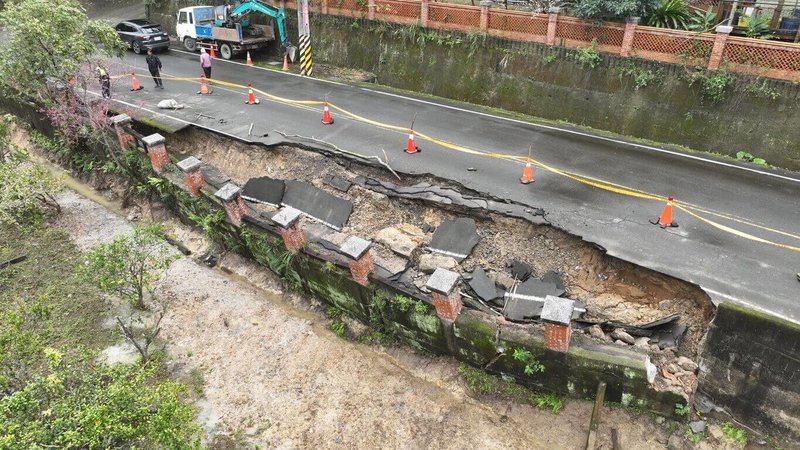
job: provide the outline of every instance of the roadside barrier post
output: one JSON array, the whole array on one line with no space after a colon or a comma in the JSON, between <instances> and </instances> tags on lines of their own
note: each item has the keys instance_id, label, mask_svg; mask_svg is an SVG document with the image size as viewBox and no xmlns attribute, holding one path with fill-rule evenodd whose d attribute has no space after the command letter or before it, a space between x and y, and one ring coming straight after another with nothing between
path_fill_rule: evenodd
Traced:
<instances>
[{"instance_id":1,"label":"roadside barrier post","mask_svg":"<svg viewBox=\"0 0 800 450\"><path fill-rule=\"evenodd\" d=\"M125 129L133 120L126 114L121 114L114 116L110 119L116 133L120 147L123 150L128 149L135 140L134 136L128 133Z\"/></svg>"},{"instance_id":2,"label":"roadside barrier post","mask_svg":"<svg viewBox=\"0 0 800 450\"><path fill-rule=\"evenodd\" d=\"M305 243L305 237L300 223L300 219L302 214L299 210L287 206L281 210L270 219L278 225L279 233L283 239L285 245L288 250L293 253L297 253L299 248Z\"/></svg>"},{"instance_id":3,"label":"roadside barrier post","mask_svg":"<svg viewBox=\"0 0 800 450\"><path fill-rule=\"evenodd\" d=\"M349 258L348 265L352 276L354 280L361 285L366 287L369 283L369 275L374 272L375 268L371 255L371 250L372 242L356 236L351 236L341 246L340 251Z\"/></svg>"},{"instance_id":4,"label":"roadside barrier post","mask_svg":"<svg viewBox=\"0 0 800 450\"><path fill-rule=\"evenodd\" d=\"M480 6L480 29L482 33L486 33L488 31L489 13L489 9L492 3L491 0L481 0L479 4Z\"/></svg>"},{"instance_id":5,"label":"roadside barrier post","mask_svg":"<svg viewBox=\"0 0 800 450\"><path fill-rule=\"evenodd\" d=\"M544 336L546 348L551 350L565 353L568 352L572 331L571 324L571 320L574 309L574 301L558 297L548 295L545 299L540 318L544 323Z\"/></svg>"},{"instance_id":6,"label":"roadside barrier post","mask_svg":"<svg viewBox=\"0 0 800 450\"><path fill-rule=\"evenodd\" d=\"M560 12L560 7L551 7L548 12L548 19L547 38L546 45L555 45L556 39L556 32L558 16Z\"/></svg>"},{"instance_id":7,"label":"roadside barrier post","mask_svg":"<svg viewBox=\"0 0 800 450\"><path fill-rule=\"evenodd\" d=\"M177 167L184 173L184 181L191 196L196 197L200 197L200 189L205 185L201 168L203 163L199 159L193 156L191 156L177 163Z\"/></svg>"},{"instance_id":8,"label":"roadside barrier post","mask_svg":"<svg viewBox=\"0 0 800 450\"><path fill-rule=\"evenodd\" d=\"M368 6L367 4L368 10L368 20L374 20L375 18L375 9L376 7L375 0L368 0Z\"/></svg>"},{"instance_id":9,"label":"roadside barrier post","mask_svg":"<svg viewBox=\"0 0 800 450\"><path fill-rule=\"evenodd\" d=\"M235 184L228 182L213 195L222 202L229 219L236 227L240 226L242 218L246 215L247 208L241 196L241 188Z\"/></svg>"},{"instance_id":10,"label":"roadside barrier post","mask_svg":"<svg viewBox=\"0 0 800 450\"><path fill-rule=\"evenodd\" d=\"M624 57L629 57L632 49L635 34L637 26L640 20L640 17L630 17L626 19L626 23L623 37L620 51L620 55Z\"/></svg>"},{"instance_id":11,"label":"roadside barrier post","mask_svg":"<svg viewBox=\"0 0 800 450\"><path fill-rule=\"evenodd\" d=\"M428 24L429 16L429 0L421 0L421 1L420 24L422 28L427 28Z\"/></svg>"},{"instance_id":12,"label":"roadside barrier post","mask_svg":"<svg viewBox=\"0 0 800 450\"><path fill-rule=\"evenodd\" d=\"M165 144L165 139L161 134L156 133L145 137L142 140L145 145L153 169L156 173L160 173L169 163L169 159Z\"/></svg>"},{"instance_id":13,"label":"roadside barrier post","mask_svg":"<svg viewBox=\"0 0 800 450\"><path fill-rule=\"evenodd\" d=\"M432 291L432 296L435 309L438 317L443 320L451 323L456 320L463 306L461 296L459 285L460 275L456 272L451 271L441 268L437 268L427 282L426 287Z\"/></svg>"}]
</instances>

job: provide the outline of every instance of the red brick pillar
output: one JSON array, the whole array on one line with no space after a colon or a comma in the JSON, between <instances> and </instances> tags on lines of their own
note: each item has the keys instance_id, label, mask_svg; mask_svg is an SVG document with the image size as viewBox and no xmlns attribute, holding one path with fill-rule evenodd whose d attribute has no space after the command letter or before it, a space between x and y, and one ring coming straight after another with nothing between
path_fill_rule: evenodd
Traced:
<instances>
[{"instance_id":1,"label":"red brick pillar","mask_svg":"<svg viewBox=\"0 0 800 450\"><path fill-rule=\"evenodd\" d=\"M720 25L716 27L716 32L715 39L709 61L707 66L708 70L717 70L722 62L725 46L733 27Z\"/></svg>"},{"instance_id":2,"label":"red brick pillar","mask_svg":"<svg viewBox=\"0 0 800 450\"><path fill-rule=\"evenodd\" d=\"M626 57L630 56L634 40L635 31L640 19L639 17L630 17L626 19L626 23L625 27L624 34L621 46L620 55Z\"/></svg>"},{"instance_id":3,"label":"red brick pillar","mask_svg":"<svg viewBox=\"0 0 800 450\"><path fill-rule=\"evenodd\" d=\"M134 136L130 134L126 131L125 127L129 126L132 120L127 114L119 114L111 118L111 121L115 130L121 150L126 150L135 140Z\"/></svg>"},{"instance_id":4,"label":"red brick pillar","mask_svg":"<svg viewBox=\"0 0 800 450\"><path fill-rule=\"evenodd\" d=\"M204 184L204 180L201 168L203 163L193 155L177 163L177 167L184 173L184 182L189 192L192 197L200 197L200 190Z\"/></svg>"},{"instance_id":5,"label":"red brick pillar","mask_svg":"<svg viewBox=\"0 0 800 450\"><path fill-rule=\"evenodd\" d=\"M480 28L481 32L485 33L488 31L489 19L489 9L491 4L491 0L480 0Z\"/></svg>"},{"instance_id":6,"label":"red brick pillar","mask_svg":"<svg viewBox=\"0 0 800 450\"><path fill-rule=\"evenodd\" d=\"M421 28L428 28L429 8L429 0L421 0L420 24Z\"/></svg>"},{"instance_id":7,"label":"red brick pillar","mask_svg":"<svg viewBox=\"0 0 800 450\"><path fill-rule=\"evenodd\" d=\"M560 11L560 7L551 7L548 12L547 44L550 45L555 45L556 41L556 35L557 21Z\"/></svg>"},{"instance_id":8,"label":"red brick pillar","mask_svg":"<svg viewBox=\"0 0 800 450\"><path fill-rule=\"evenodd\" d=\"M367 286L369 282L369 276L375 269L370 250L373 243L356 236L351 236L344 242L340 248L341 253L348 257L348 265L352 276L355 281L363 286Z\"/></svg>"},{"instance_id":9,"label":"red brick pillar","mask_svg":"<svg viewBox=\"0 0 800 450\"><path fill-rule=\"evenodd\" d=\"M368 6L367 4L368 10L368 19L370 20L374 20L375 14L375 10L376 6L375 4L375 0L368 0Z\"/></svg>"},{"instance_id":10,"label":"red brick pillar","mask_svg":"<svg viewBox=\"0 0 800 450\"><path fill-rule=\"evenodd\" d=\"M145 137L142 139L144 143L153 168L155 172L160 173L169 163L169 159L165 145L165 138L157 133Z\"/></svg>"},{"instance_id":11,"label":"red brick pillar","mask_svg":"<svg viewBox=\"0 0 800 450\"><path fill-rule=\"evenodd\" d=\"M574 309L574 301L552 296L547 296L541 313L541 319L544 323L544 336L546 348L551 350L565 353L568 352L572 331L571 324L571 320Z\"/></svg>"},{"instance_id":12,"label":"red brick pillar","mask_svg":"<svg viewBox=\"0 0 800 450\"><path fill-rule=\"evenodd\" d=\"M429 279L426 285L432 292L433 302L438 316L441 320L452 322L456 320L462 308L462 303L460 291L458 284L460 277L458 273L441 268L437 268Z\"/></svg>"},{"instance_id":13,"label":"red brick pillar","mask_svg":"<svg viewBox=\"0 0 800 450\"><path fill-rule=\"evenodd\" d=\"M233 183L227 183L214 194L223 204L224 208L231 223L238 227L241 223L242 218L247 214L247 208L240 194L241 192L241 188Z\"/></svg>"},{"instance_id":14,"label":"red brick pillar","mask_svg":"<svg viewBox=\"0 0 800 450\"><path fill-rule=\"evenodd\" d=\"M321 13L324 14L328 14L328 1L326 0L321 0Z\"/></svg>"},{"instance_id":15,"label":"red brick pillar","mask_svg":"<svg viewBox=\"0 0 800 450\"><path fill-rule=\"evenodd\" d=\"M287 249L293 253L297 253L298 249L305 243L305 237L300 223L300 219L302 214L299 210L289 207L285 207L272 217L272 221L276 223L279 232Z\"/></svg>"}]
</instances>

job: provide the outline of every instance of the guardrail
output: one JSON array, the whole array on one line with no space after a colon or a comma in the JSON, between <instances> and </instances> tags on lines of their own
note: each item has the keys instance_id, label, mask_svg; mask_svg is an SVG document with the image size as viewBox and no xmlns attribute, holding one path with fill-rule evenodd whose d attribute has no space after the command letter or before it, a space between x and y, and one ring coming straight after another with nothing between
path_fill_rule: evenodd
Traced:
<instances>
[{"instance_id":1,"label":"guardrail","mask_svg":"<svg viewBox=\"0 0 800 450\"><path fill-rule=\"evenodd\" d=\"M641 26L635 18L623 23L598 23L560 15L557 7L546 14L515 11L493 8L488 4L476 6L413 0L311 0L311 12L336 16L368 19L400 24L417 24L426 28L469 33L479 32L497 38L562 46L569 48L582 48L594 46L601 52L628 57L635 57L663 62L693 65L715 70L721 67L733 72L791 81L800 81L800 44L796 44L730 36L730 28L720 26L715 33L701 33ZM285 1L285 8L296 9L296 0Z\"/></svg>"}]
</instances>

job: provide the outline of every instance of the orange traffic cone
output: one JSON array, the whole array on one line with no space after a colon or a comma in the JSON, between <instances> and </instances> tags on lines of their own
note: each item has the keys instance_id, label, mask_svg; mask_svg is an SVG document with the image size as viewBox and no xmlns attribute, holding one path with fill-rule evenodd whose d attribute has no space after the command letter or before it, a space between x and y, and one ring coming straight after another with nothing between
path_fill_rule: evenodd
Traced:
<instances>
[{"instance_id":1,"label":"orange traffic cone","mask_svg":"<svg viewBox=\"0 0 800 450\"><path fill-rule=\"evenodd\" d=\"M661 216L656 220L651 220L650 223L658 225L663 228L670 227L676 227L678 226L677 222L673 221L673 216L672 211L673 207L672 203L674 198L670 195L667 200L667 203L662 212Z\"/></svg>"},{"instance_id":2,"label":"orange traffic cone","mask_svg":"<svg viewBox=\"0 0 800 450\"><path fill-rule=\"evenodd\" d=\"M196 93L201 94L212 94L210 93L214 92L209 90L207 82L205 76L201 76L201 81L200 90Z\"/></svg>"},{"instance_id":3,"label":"orange traffic cone","mask_svg":"<svg viewBox=\"0 0 800 450\"><path fill-rule=\"evenodd\" d=\"M533 175L533 169L530 161L527 161L527 162L524 168L522 177L520 178L520 182L523 184L529 184L534 182L535 181Z\"/></svg>"},{"instance_id":4,"label":"orange traffic cone","mask_svg":"<svg viewBox=\"0 0 800 450\"><path fill-rule=\"evenodd\" d=\"M285 54L284 57L283 66L282 70L284 71L288 71L289 70L288 61L288 55Z\"/></svg>"},{"instance_id":5,"label":"orange traffic cone","mask_svg":"<svg viewBox=\"0 0 800 450\"><path fill-rule=\"evenodd\" d=\"M132 79L132 86L131 91L137 91L143 89L142 85L141 87L135 75L135 73L131 73Z\"/></svg>"},{"instance_id":6,"label":"orange traffic cone","mask_svg":"<svg viewBox=\"0 0 800 450\"><path fill-rule=\"evenodd\" d=\"M259 100L255 98L251 83L248 83L248 97L246 102L245 103L250 105L255 104L259 104L260 102Z\"/></svg>"},{"instance_id":7,"label":"orange traffic cone","mask_svg":"<svg viewBox=\"0 0 800 450\"><path fill-rule=\"evenodd\" d=\"M330 113L329 108L327 102L324 102L323 112L322 123L326 125L332 124L335 122L334 121Z\"/></svg>"},{"instance_id":8,"label":"orange traffic cone","mask_svg":"<svg viewBox=\"0 0 800 450\"><path fill-rule=\"evenodd\" d=\"M216 51L215 53L215 48L212 44L210 47L210 58L217 58Z\"/></svg>"},{"instance_id":9,"label":"orange traffic cone","mask_svg":"<svg viewBox=\"0 0 800 450\"><path fill-rule=\"evenodd\" d=\"M422 151L416 146L415 142L414 133L413 129L410 129L407 141L405 152L409 154L413 154Z\"/></svg>"},{"instance_id":10,"label":"orange traffic cone","mask_svg":"<svg viewBox=\"0 0 800 450\"><path fill-rule=\"evenodd\" d=\"M249 51L247 52L246 65L253 65L253 62L250 55Z\"/></svg>"}]
</instances>

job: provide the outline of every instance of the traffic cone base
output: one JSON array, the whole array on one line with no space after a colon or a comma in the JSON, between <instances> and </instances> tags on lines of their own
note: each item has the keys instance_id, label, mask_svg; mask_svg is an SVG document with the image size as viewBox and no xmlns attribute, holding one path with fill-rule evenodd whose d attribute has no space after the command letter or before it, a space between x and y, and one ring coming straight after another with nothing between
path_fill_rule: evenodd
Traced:
<instances>
[{"instance_id":1,"label":"traffic cone base","mask_svg":"<svg viewBox=\"0 0 800 450\"><path fill-rule=\"evenodd\" d=\"M135 91L142 90L143 88L139 83L134 73L131 74L132 78L132 86L131 91Z\"/></svg>"},{"instance_id":2,"label":"traffic cone base","mask_svg":"<svg viewBox=\"0 0 800 450\"><path fill-rule=\"evenodd\" d=\"M658 225L662 228L673 227L678 227L678 223L673 220L672 214L673 204L672 206L673 197L669 196L667 202L667 203L658 219L649 220L653 225Z\"/></svg>"},{"instance_id":3,"label":"traffic cone base","mask_svg":"<svg viewBox=\"0 0 800 450\"><path fill-rule=\"evenodd\" d=\"M421 151L419 147L416 146L415 141L414 134L413 130L410 130L407 141L407 144L405 149L405 153L409 154L413 154Z\"/></svg>"},{"instance_id":4,"label":"traffic cone base","mask_svg":"<svg viewBox=\"0 0 800 450\"><path fill-rule=\"evenodd\" d=\"M246 65L253 65L253 62L250 55L249 51L247 51L246 55Z\"/></svg>"},{"instance_id":5,"label":"traffic cone base","mask_svg":"<svg viewBox=\"0 0 800 450\"><path fill-rule=\"evenodd\" d=\"M324 103L322 122L322 123L326 125L333 124L334 120L331 115L327 103Z\"/></svg>"},{"instance_id":6,"label":"traffic cone base","mask_svg":"<svg viewBox=\"0 0 800 450\"><path fill-rule=\"evenodd\" d=\"M527 162L524 168L522 177L520 178L520 182L523 184L529 184L534 182L535 181L533 175L533 170L532 166L530 162Z\"/></svg>"}]
</instances>

